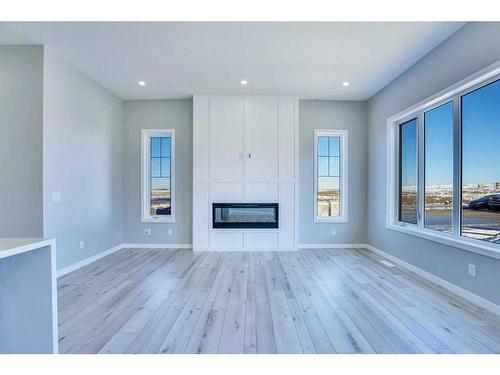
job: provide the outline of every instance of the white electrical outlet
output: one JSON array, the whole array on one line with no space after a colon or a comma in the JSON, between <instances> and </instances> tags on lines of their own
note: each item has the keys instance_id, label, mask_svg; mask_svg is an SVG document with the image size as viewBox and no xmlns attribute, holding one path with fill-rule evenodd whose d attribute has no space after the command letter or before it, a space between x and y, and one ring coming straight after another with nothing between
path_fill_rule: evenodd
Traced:
<instances>
[{"instance_id":1,"label":"white electrical outlet","mask_svg":"<svg viewBox=\"0 0 500 375\"><path fill-rule=\"evenodd\" d=\"M167 232L169 236L172 236L173 234L173 230L170 228L168 228Z\"/></svg>"},{"instance_id":2,"label":"white electrical outlet","mask_svg":"<svg viewBox=\"0 0 500 375\"><path fill-rule=\"evenodd\" d=\"M474 277L476 276L476 265L474 264L468 264L468 272L469 276Z\"/></svg>"},{"instance_id":3,"label":"white electrical outlet","mask_svg":"<svg viewBox=\"0 0 500 375\"><path fill-rule=\"evenodd\" d=\"M144 233L146 236L150 236L151 234L151 228L146 228L144 229Z\"/></svg>"},{"instance_id":4,"label":"white electrical outlet","mask_svg":"<svg viewBox=\"0 0 500 375\"><path fill-rule=\"evenodd\" d=\"M59 202L61 200L61 196L59 192L53 192L52 195L52 201L55 202Z\"/></svg>"},{"instance_id":5,"label":"white electrical outlet","mask_svg":"<svg viewBox=\"0 0 500 375\"><path fill-rule=\"evenodd\" d=\"M336 236L337 232L335 228L332 228L331 230L331 234L332 236Z\"/></svg>"},{"instance_id":6,"label":"white electrical outlet","mask_svg":"<svg viewBox=\"0 0 500 375\"><path fill-rule=\"evenodd\" d=\"M84 249L84 245L85 247L84 242L82 239L79 244L79 246L80 250Z\"/></svg>"}]
</instances>

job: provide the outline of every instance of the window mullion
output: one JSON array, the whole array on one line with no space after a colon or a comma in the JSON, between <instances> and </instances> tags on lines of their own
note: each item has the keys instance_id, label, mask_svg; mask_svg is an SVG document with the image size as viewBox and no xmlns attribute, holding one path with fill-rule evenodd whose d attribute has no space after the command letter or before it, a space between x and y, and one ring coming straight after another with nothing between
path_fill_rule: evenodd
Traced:
<instances>
[{"instance_id":1,"label":"window mullion","mask_svg":"<svg viewBox=\"0 0 500 375\"><path fill-rule=\"evenodd\" d=\"M453 202L452 225L452 232L454 236L460 236L461 219L462 171L462 144L461 137L462 139L461 122L461 105L460 94L453 97Z\"/></svg>"},{"instance_id":2,"label":"window mullion","mask_svg":"<svg viewBox=\"0 0 500 375\"><path fill-rule=\"evenodd\" d=\"M424 125L424 112L419 112L417 120L417 145L418 149L417 156L417 162L418 166L417 171L417 177L418 181L417 186L417 225L420 227L424 227L425 215L425 164Z\"/></svg>"}]
</instances>

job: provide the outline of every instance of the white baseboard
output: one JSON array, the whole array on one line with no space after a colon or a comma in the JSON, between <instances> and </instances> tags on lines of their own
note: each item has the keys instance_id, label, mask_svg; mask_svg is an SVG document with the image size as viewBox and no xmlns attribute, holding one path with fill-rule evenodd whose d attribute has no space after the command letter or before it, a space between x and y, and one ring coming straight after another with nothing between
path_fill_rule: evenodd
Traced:
<instances>
[{"instance_id":1,"label":"white baseboard","mask_svg":"<svg viewBox=\"0 0 500 375\"><path fill-rule=\"evenodd\" d=\"M283 252L298 251L298 248L273 248L269 249L265 248L240 248L242 249L234 248L207 248L209 249L201 248L194 248L193 251L196 252Z\"/></svg>"},{"instance_id":2,"label":"white baseboard","mask_svg":"<svg viewBox=\"0 0 500 375\"><path fill-rule=\"evenodd\" d=\"M300 249L318 249L327 248L325 249L332 248L366 248L367 244L299 244L298 247Z\"/></svg>"},{"instance_id":3,"label":"white baseboard","mask_svg":"<svg viewBox=\"0 0 500 375\"><path fill-rule=\"evenodd\" d=\"M88 258L82 260L67 267L61 269L57 271L57 278L61 277L98 260L104 257L124 248L122 243L121 244L102 252Z\"/></svg>"},{"instance_id":4,"label":"white baseboard","mask_svg":"<svg viewBox=\"0 0 500 375\"><path fill-rule=\"evenodd\" d=\"M128 248L147 249L147 248L152 249L192 249L192 244L165 244L155 243L157 244L149 243L126 243L121 245L123 249L124 248Z\"/></svg>"},{"instance_id":5,"label":"white baseboard","mask_svg":"<svg viewBox=\"0 0 500 375\"><path fill-rule=\"evenodd\" d=\"M370 245L366 244L362 246L362 247L391 261L401 267L416 274L433 283L438 285L447 290L491 312L500 316L500 306L492 302L449 282L434 275L383 251Z\"/></svg>"}]
</instances>

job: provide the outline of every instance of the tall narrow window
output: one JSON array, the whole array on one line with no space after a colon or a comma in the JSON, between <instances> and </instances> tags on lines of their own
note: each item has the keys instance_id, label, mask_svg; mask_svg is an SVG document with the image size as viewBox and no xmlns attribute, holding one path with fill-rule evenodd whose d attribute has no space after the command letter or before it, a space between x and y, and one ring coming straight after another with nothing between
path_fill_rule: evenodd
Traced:
<instances>
[{"instance_id":1,"label":"tall narrow window","mask_svg":"<svg viewBox=\"0 0 500 375\"><path fill-rule=\"evenodd\" d=\"M449 102L429 111L424 114L425 180L425 227L436 230L451 233L452 229L453 201L453 102Z\"/></svg>"},{"instance_id":2,"label":"tall narrow window","mask_svg":"<svg viewBox=\"0 0 500 375\"><path fill-rule=\"evenodd\" d=\"M347 221L347 130L315 130L315 210L315 221L334 221L343 222Z\"/></svg>"},{"instance_id":3,"label":"tall narrow window","mask_svg":"<svg viewBox=\"0 0 500 375\"><path fill-rule=\"evenodd\" d=\"M143 162L142 177L143 181L142 218L143 221L166 221L170 222L174 221L174 130L142 130L142 136L143 140L142 151Z\"/></svg>"},{"instance_id":4,"label":"tall narrow window","mask_svg":"<svg viewBox=\"0 0 500 375\"><path fill-rule=\"evenodd\" d=\"M490 84L467 94L462 97L462 216L461 235L467 237L500 244L500 79Z\"/></svg>"},{"instance_id":5,"label":"tall narrow window","mask_svg":"<svg viewBox=\"0 0 500 375\"><path fill-rule=\"evenodd\" d=\"M413 119L400 125L399 128L400 145L399 168L399 220L406 223L417 224L417 136L417 120Z\"/></svg>"}]
</instances>

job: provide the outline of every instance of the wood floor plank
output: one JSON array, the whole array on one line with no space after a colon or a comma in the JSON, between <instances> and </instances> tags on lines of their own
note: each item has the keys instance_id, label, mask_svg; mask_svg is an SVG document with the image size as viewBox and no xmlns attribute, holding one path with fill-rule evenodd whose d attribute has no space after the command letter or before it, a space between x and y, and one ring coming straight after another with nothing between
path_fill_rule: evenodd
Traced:
<instances>
[{"instance_id":1,"label":"wood floor plank","mask_svg":"<svg viewBox=\"0 0 500 375\"><path fill-rule=\"evenodd\" d=\"M294 323L291 311L290 311L284 291L273 290L269 292L270 306L277 352L281 354L291 354L302 353L302 349L298 335Z\"/></svg>"},{"instance_id":2,"label":"wood floor plank","mask_svg":"<svg viewBox=\"0 0 500 375\"><path fill-rule=\"evenodd\" d=\"M155 312L152 318L146 324L131 344L127 349L126 353L157 353L160 347L175 321L183 309L183 306L172 306L177 297L177 292L186 286L188 279L197 272L197 268L191 268L183 279L171 278L170 280L174 283L175 287L167 294L166 298L161 305ZM169 273L167 277L172 277L173 273Z\"/></svg>"},{"instance_id":3,"label":"wood floor plank","mask_svg":"<svg viewBox=\"0 0 500 375\"><path fill-rule=\"evenodd\" d=\"M80 352L85 353L91 353L100 349L99 345L104 345L109 335L116 333L122 323L128 319L153 292L153 290L145 287L146 279L162 265L158 258L154 256L145 261L143 267L137 268L136 273L137 282L130 280L120 280L117 284L117 288L110 293L103 295L93 299L93 303L82 311L87 312L79 322L79 330L67 332L67 327L70 327L69 322L63 322L60 326L61 331L64 335L65 340L59 341L63 352L73 343L77 342ZM156 260L155 267L149 267L146 265L151 265ZM75 317L82 317L82 314L75 314Z\"/></svg>"},{"instance_id":4,"label":"wood floor plank","mask_svg":"<svg viewBox=\"0 0 500 375\"><path fill-rule=\"evenodd\" d=\"M227 263L227 257L223 256L213 284L210 286L210 290L204 307L190 337L185 349L185 353L203 353L206 349L204 343L214 324L214 315L217 315L217 311L213 309L216 298L220 290L225 272L225 268L224 264ZM218 341L218 337L217 340L212 344L213 352L216 352ZM222 318L221 327L222 325L224 314L222 314Z\"/></svg>"},{"instance_id":5,"label":"wood floor plank","mask_svg":"<svg viewBox=\"0 0 500 375\"><path fill-rule=\"evenodd\" d=\"M163 256L160 258L152 258L151 261L155 263L155 267L144 267L137 273L135 283L133 279L125 283L126 287L118 292L120 293L112 294L112 298L106 301L102 301L102 306L106 307L107 311L101 316L90 315L97 324L95 326L99 328L96 334L93 330L88 332L92 337L92 341L84 352L94 352L93 345L104 344L109 332L117 331L134 313L140 310L142 305L154 295L157 290L157 281L163 277L165 264L168 260L168 256Z\"/></svg>"},{"instance_id":6,"label":"wood floor plank","mask_svg":"<svg viewBox=\"0 0 500 375\"><path fill-rule=\"evenodd\" d=\"M383 334L377 330L370 320L370 316L363 315L363 308L356 307L352 304L351 299L355 294L355 290L362 290L367 284L363 282L359 284L346 272L337 264L338 257L336 257L336 263L322 257L321 262L316 264L320 278L318 284L330 304L338 314L344 324L349 330L351 334L361 348L362 352L391 353L395 352L394 347L390 345L388 341L384 339ZM331 272L326 271L334 271L337 275L336 282L344 295L342 296L334 296L329 293L328 286L332 276Z\"/></svg>"},{"instance_id":7,"label":"wood floor plank","mask_svg":"<svg viewBox=\"0 0 500 375\"><path fill-rule=\"evenodd\" d=\"M244 349L244 353L256 354L257 341L256 334L256 283L255 260L254 254L249 254L249 259L247 283L247 293L245 319Z\"/></svg>"},{"instance_id":8,"label":"wood floor plank","mask_svg":"<svg viewBox=\"0 0 500 375\"><path fill-rule=\"evenodd\" d=\"M432 349L423 341L409 329L395 316L386 308L374 298L366 291L361 291L361 296L369 303L373 306L394 326L396 330L402 333L411 344L414 347L418 350L418 353L429 354L433 353Z\"/></svg>"},{"instance_id":9,"label":"wood floor plank","mask_svg":"<svg viewBox=\"0 0 500 375\"><path fill-rule=\"evenodd\" d=\"M190 291L189 295L185 294L187 299L180 314L160 348L160 353L183 353L186 347L203 308L210 293L210 287L217 277L218 271L217 265L221 263L218 255L212 258L209 264L207 261L197 274L198 278L192 278L193 282L186 285L186 290ZM173 304L178 306L178 302Z\"/></svg>"},{"instance_id":10,"label":"wood floor plank","mask_svg":"<svg viewBox=\"0 0 500 375\"><path fill-rule=\"evenodd\" d=\"M245 304L241 303L229 303L226 312L224 322L218 347L218 353L231 354L240 354L244 353L244 344L245 322Z\"/></svg>"}]
</instances>

